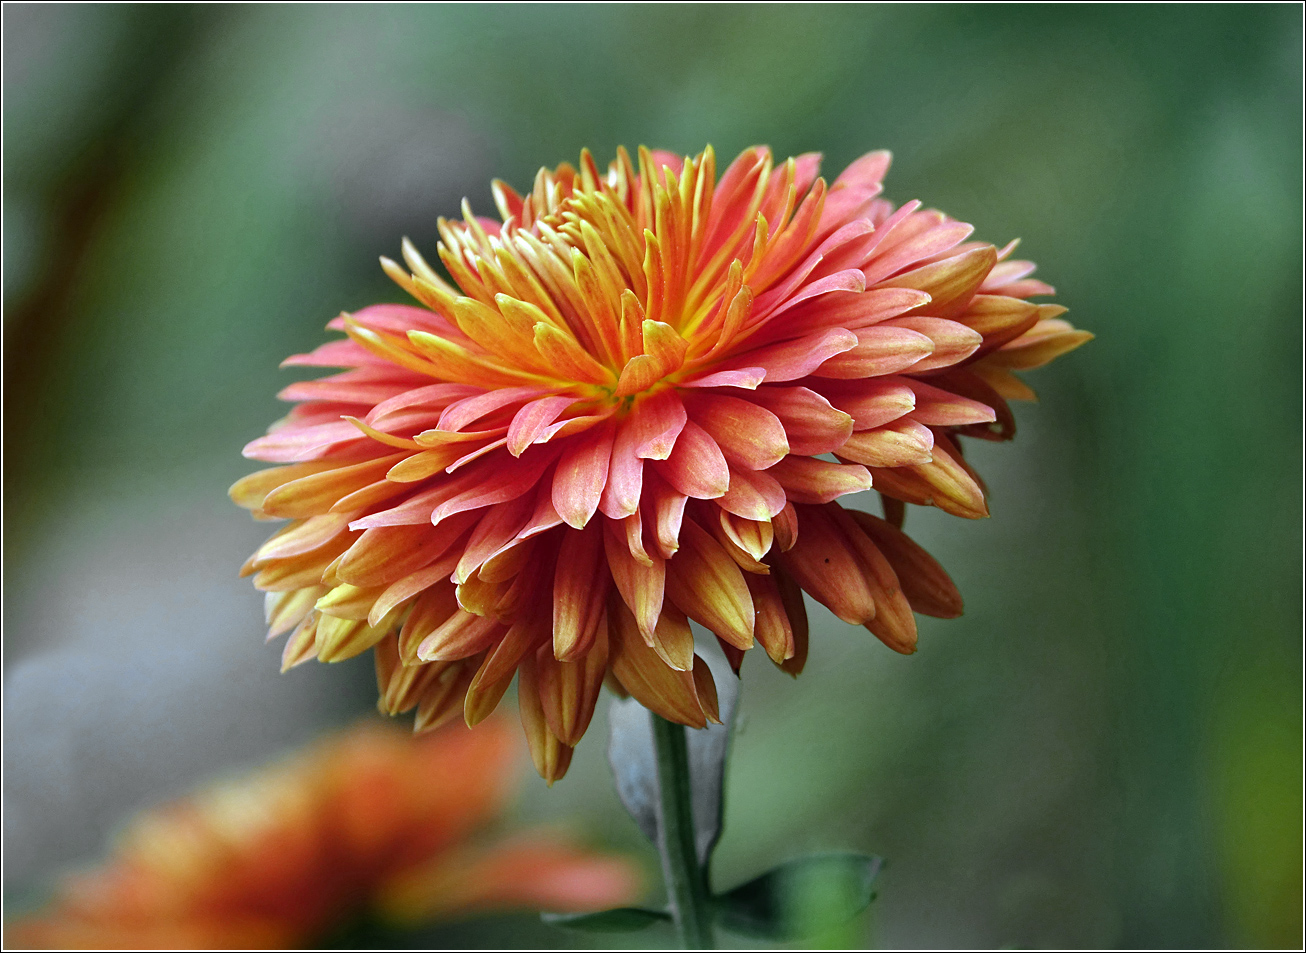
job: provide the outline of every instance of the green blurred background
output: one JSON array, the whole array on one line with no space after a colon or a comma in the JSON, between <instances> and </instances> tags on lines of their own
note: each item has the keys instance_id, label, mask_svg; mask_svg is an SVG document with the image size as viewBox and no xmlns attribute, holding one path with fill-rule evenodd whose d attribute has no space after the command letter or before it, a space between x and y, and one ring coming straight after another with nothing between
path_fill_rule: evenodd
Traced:
<instances>
[{"instance_id":1,"label":"green blurred background","mask_svg":"<svg viewBox=\"0 0 1306 953\"><path fill-rule=\"evenodd\" d=\"M1019 407L1017 442L972 449L992 491L992 519L975 523L914 509L908 527L949 568L968 602L960 621L923 620L921 652L904 659L817 609L811 665L797 684L750 658L716 881L728 886L787 856L822 847L865 849L890 858L873 911L828 941L898 947L1299 946L1302 940L1301 392L1302 384L1302 14L1299 6L308 6L4 5L5 865L8 896L32 896L68 865L94 856L127 814L220 773L256 764L370 708L374 691L369 661L276 674L279 647L261 645L261 601L234 570L266 532L225 501L225 487L251 468L238 450L284 410L272 396L291 379L276 363L325 339L322 324L341 310L402 297L375 264L407 235L432 252L438 215L455 213L462 195L485 212L492 175L524 188L538 166L643 143L691 154L710 141L723 158L761 141L783 155L822 150L829 175L872 147L895 151L887 195L943 208L998 245L1014 237L1095 342L1030 378L1043 403ZM600 718L559 786L526 782L517 815L553 819L654 862L609 787ZM519 918L466 924L449 941L473 945L562 945L573 939Z\"/></svg>"}]
</instances>

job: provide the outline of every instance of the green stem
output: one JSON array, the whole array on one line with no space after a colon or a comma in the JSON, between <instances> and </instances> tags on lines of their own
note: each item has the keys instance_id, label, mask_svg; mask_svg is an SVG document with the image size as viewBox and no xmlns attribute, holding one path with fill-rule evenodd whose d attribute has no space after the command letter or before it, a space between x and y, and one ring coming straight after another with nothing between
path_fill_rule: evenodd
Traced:
<instances>
[{"instance_id":1,"label":"green stem","mask_svg":"<svg viewBox=\"0 0 1306 953\"><path fill-rule=\"evenodd\" d=\"M692 782L690 777L685 729L682 725L670 722L655 714L651 714L656 753L660 803L661 859L672 914L686 949L713 949L711 897L705 868L697 861L692 803Z\"/></svg>"}]
</instances>

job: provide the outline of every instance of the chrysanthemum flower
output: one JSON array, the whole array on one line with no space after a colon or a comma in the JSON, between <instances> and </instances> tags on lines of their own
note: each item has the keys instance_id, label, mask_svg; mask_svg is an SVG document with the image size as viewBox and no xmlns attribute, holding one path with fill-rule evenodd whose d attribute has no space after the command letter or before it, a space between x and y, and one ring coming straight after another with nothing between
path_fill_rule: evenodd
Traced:
<instances>
[{"instance_id":1,"label":"chrysanthemum flower","mask_svg":"<svg viewBox=\"0 0 1306 953\"><path fill-rule=\"evenodd\" d=\"M878 151L858 160L827 188L813 153L776 165L764 147L744 151L718 180L711 148L691 160L641 149L637 171L623 149L605 174L585 152L578 166L542 170L525 198L497 181L492 189L501 217L441 221L439 254L452 284L404 242L405 269L383 258L384 269L422 306L374 305L330 322L349 336L286 363L348 369L281 392L298 405L245 455L282 465L237 482L232 497L260 517L292 519L246 565L267 598L271 635L290 631L283 664L346 659L375 646L383 711L416 709L418 730L462 713L471 725L492 712L516 675L521 714L537 767L550 782L564 773L605 680L668 719L696 727L716 717L713 680L695 652L690 619L714 632L735 668L753 645L795 675L808 653L802 590L902 653L916 646L914 611L950 618L962 602L943 569L900 531L902 502L931 505L968 519L988 515L983 485L961 456L959 434L1006 440L1014 430L1006 399L1032 396L1011 371L1037 366L1091 337L1060 320L1064 308L1025 300L1053 292L1005 249L967 240L972 227L912 202L898 208L878 196L890 156ZM836 499L873 486L886 497L886 520L841 508Z\"/></svg>"},{"instance_id":2,"label":"chrysanthemum flower","mask_svg":"<svg viewBox=\"0 0 1306 953\"><path fill-rule=\"evenodd\" d=\"M468 840L502 810L517 754L510 727L497 719L476 732L454 729L418 739L382 726L365 725L325 740L287 763L142 816L126 832L113 858L99 869L69 878L49 911L5 925L6 946L37 948L281 948L311 946L355 917L365 914L394 925L407 925L492 909L541 908L574 911L601 909L636 898L639 876L627 861L587 853L553 835L523 834L486 843Z\"/></svg>"}]
</instances>

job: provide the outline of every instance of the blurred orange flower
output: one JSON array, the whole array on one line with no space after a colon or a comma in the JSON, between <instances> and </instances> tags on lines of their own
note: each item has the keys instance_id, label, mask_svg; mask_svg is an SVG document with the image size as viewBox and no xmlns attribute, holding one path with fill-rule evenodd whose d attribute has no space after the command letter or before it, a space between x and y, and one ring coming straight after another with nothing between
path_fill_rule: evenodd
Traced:
<instances>
[{"instance_id":1,"label":"blurred orange flower","mask_svg":"<svg viewBox=\"0 0 1306 953\"><path fill-rule=\"evenodd\" d=\"M879 197L889 154L864 155L827 187L813 153L776 164L767 148L746 149L720 176L711 148L691 159L640 149L637 167L623 149L605 172L590 157L541 172L525 198L497 181L492 188L501 217L441 221L439 253L452 285L405 242L406 269L383 258L386 273L424 306L372 305L327 325L349 335L286 363L347 368L340 374L290 385L280 395L298 406L244 453L280 465L237 482L231 497L258 517L292 519L244 567L266 595L270 637L289 631L282 665L346 659L374 647L384 712L416 710L418 731L461 714L470 726L488 716L518 676L521 717L538 771L550 782L564 774L605 681L668 719L698 728L717 717L713 678L695 653L690 619L713 631L735 669L754 644L791 675L800 672L808 651L803 591L901 653L916 648L914 611L948 618L961 613L961 599L943 569L900 531L902 503L932 505L967 519L989 514L982 482L962 458L958 435L1009 440L1015 427L1006 399L1033 395L1010 371L1035 367L1091 338L1059 318L1066 309L1026 299L1052 293L1011 250L967 239L972 227L912 202L897 207ZM886 498L885 519L844 510L835 499L873 486Z\"/></svg>"},{"instance_id":2,"label":"blurred orange flower","mask_svg":"<svg viewBox=\"0 0 1306 953\"><path fill-rule=\"evenodd\" d=\"M629 861L586 852L554 835L537 832L482 842L471 838L503 810L516 756L512 730L498 719L474 733L459 727L421 737L369 723L328 738L282 764L143 815L130 826L105 866L67 878L50 909L5 925L5 947L60 948L286 948L306 946L364 914L391 926L407 926L480 911L520 908L577 911L601 909L631 901L640 891L640 877Z\"/></svg>"}]
</instances>

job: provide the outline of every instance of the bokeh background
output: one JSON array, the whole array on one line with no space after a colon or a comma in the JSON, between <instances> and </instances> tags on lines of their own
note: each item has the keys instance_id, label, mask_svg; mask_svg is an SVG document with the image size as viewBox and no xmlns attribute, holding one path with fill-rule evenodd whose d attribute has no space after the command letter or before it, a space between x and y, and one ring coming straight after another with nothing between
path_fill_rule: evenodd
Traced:
<instances>
[{"instance_id":1,"label":"bokeh background","mask_svg":"<svg viewBox=\"0 0 1306 953\"><path fill-rule=\"evenodd\" d=\"M993 519L975 523L913 509L908 527L950 570L968 601L961 621L923 620L920 653L902 659L817 607L811 664L797 683L750 658L716 882L728 886L791 854L832 846L888 856L877 903L835 941L898 947L1299 946L1302 896L1302 10L1297 6L210 6L4 5L4 866L10 909L33 901L60 871L96 856L130 813L285 751L368 711L375 696L369 660L277 673L280 646L262 645L261 600L234 571L267 532L226 501L226 486L251 469L238 450L283 411L272 395L293 378L276 363L325 339L322 325L341 310L402 297L375 264L407 235L429 252L462 197L489 211L492 175L524 188L540 165L642 143L692 153L710 141L724 158L760 141L784 155L820 149L831 174L871 147L895 151L886 193L944 209L999 245L1015 236L1094 343L1029 378L1043 402L1018 408L1019 439L972 450L991 487ZM515 809L655 862L610 790L600 717L559 786L526 781ZM521 917L463 923L449 941L471 945L564 945L578 940Z\"/></svg>"}]
</instances>

